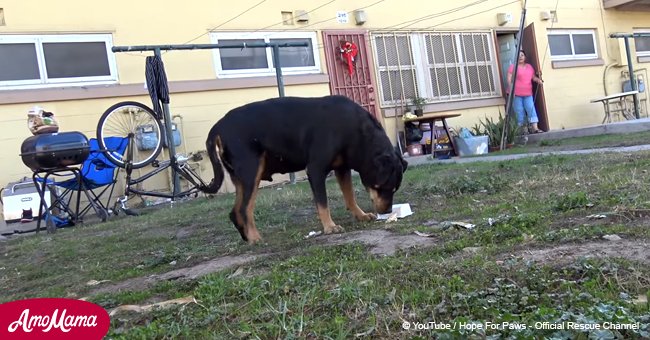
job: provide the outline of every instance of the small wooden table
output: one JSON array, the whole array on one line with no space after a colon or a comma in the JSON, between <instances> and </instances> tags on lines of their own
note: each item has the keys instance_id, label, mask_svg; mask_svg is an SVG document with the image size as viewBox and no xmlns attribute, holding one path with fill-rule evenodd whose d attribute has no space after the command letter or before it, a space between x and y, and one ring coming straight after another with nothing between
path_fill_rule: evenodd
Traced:
<instances>
[{"instance_id":1,"label":"small wooden table","mask_svg":"<svg viewBox=\"0 0 650 340\"><path fill-rule=\"evenodd\" d=\"M629 92L618 93L610 95L605 97L594 99L590 101L591 103L602 102L604 106L605 115L603 120L601 124L607 123L611 123L611 113L621 112L624 118L628 120L635 119L633 109L628 107L628 104L625 98L627 96L634 95L640 93L637 91L627 91ZM612 109L610 105L614 104L616 107Z\"/></svg>"},{"instance_id":2,"label":"small wooden table","mask_svg":"<svg viewBox=\"0 0 650 340\"><path fill-rule=\"evenodd\" d=\"M435 138L435 132L436 128L435 121L441 121L445 132L448 136L451 147L453 154L457 156L458 154L455 144L449 130L446 120L448 118L458 117L462 115L459 113L429 113L419 117L404 120L405 123L410 122L428 123L430 127L431 139L431 154L435 156L435 152L446 151L449 149L436 150L436 144L437 138Z\"/></svg>"}]
</instances>

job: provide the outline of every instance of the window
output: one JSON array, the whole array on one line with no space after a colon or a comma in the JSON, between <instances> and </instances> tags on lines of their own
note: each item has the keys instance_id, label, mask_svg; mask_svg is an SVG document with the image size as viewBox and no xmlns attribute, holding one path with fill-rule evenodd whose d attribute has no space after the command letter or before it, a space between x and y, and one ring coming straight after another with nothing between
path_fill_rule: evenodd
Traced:
<instances>
[{"instance_id":1,"label":"window","mask_svg":"<svg viewBox=\"0 0 650 340\"><path fill-rule=\"evenodd\" d=\"M636 52L637 56L642 57L646 57L650 56L650 36L645 36L643 37L635 37L634 39ZM650 34L650 30L646 29L647 30L635 30L634 33L643 33Z\"/></svg>"},{"instance_id":2,"label":"window","mask_svg":"<svg viewBox=\"0 0 650 340\"><path fill-rule=\"evenodd\" d=\"M595 30L550 30L548 33L549 45L552 60L571 60L594 59L598 58L598 55L596 51L596 39Z\"/></svg>"},{"instance_id":3,"label":"window","mask_svg":"<svg viewBox=\"0 0 650 340\"><path fill-rule=\"evenodd\" d=\"M498 70L493 43L492 33L487 32L415 32L411 33L381 33L373 35L373 40L380 81L380 88L383 106L399 105L403 97L407 105L416 95L427 99L431 103L459 100L492 98L500 96L500 88L498 84Z\"/></svg>"},{"instance_id":4,"label":"window","mask_svg":"<svg viewBox=\"0 0 650 340\"><path fill-rule=\"evenodd\" d=\"M28 88L43 87L63 84L70 85L81 85L111 83L117 81L115 62L112 50L111 35L97 34L79 35L0 35L0 89Z\"/></svg>"},{"instance_id":5,"label":"window","mask_svg":"<svg viewBox=\"0 0 650 340\"><path fill-rule=\"evenodd\" d=\"M321 72L316 34L308 32L268 32L250 33L243 32L239 33L211 33L213 43L223 44L258 43L294 43L306 42L308 47L281 47L279 56L283 74L298 74L317 73ZM235 77L276 75L273 61L272 48L214 49L214 61L218 77Z\"/></svg>"}]
</instances>

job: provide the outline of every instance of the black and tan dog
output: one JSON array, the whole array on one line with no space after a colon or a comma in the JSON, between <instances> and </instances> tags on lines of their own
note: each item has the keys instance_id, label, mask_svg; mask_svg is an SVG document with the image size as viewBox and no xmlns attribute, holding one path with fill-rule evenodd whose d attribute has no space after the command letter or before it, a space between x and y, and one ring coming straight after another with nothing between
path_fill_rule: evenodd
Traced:
<instances>
[{"instance_id":1,"label":"black and tan dog","mask_svg":"<svg viewBox=\"0 0 650 340\"><path fill-rule=\"evenodd\" d=\"M285 97L256 102L233 109L214 125L210 131L206 143L207 149L214 171L214 178L210 184L202 189L205 193L216 193L222 184L224 177L222 166L228 171L236 188L236 198L230 217L245 242L254 243L261 239L253 218L253 213L258 186L261 180L272 181L271 174L295 172L306 169L318 212L325 234L344 231L331 220L326 191L326 178L330 171L334 170L347 206L357 220L366 221L375 219L376 215L362 211L355 200L350 170L357 171L363 184L369 193L377 213L391 212L393 196L400 186L407 163L393 147L381 125L370 113L348 98L341 96L328 96L317 98Z\"/></svg>"}]
</instances>

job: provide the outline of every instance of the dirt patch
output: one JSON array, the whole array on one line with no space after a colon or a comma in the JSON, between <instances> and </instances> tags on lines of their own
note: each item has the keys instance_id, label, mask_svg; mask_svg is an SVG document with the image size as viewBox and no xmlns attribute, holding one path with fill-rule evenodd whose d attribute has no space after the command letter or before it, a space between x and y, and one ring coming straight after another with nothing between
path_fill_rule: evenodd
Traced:
<instances>
[{"instance_id":1,"label":"dirt patch","mask_svg":"<svg viewBox=\"0 0 650 340\"><path fill-rule=\"evenodd\" d=\"M521 250L499 256L500 260L515 257L541 264L562 265L570 263L580 258L597 258L618 257L650 264L650 242L643 240L628 240L623 239L615 241L601 241L576 244L568 244L547 248ZM248 264L258 259L280 254L261 253L219 257L191 267L182 268L161 274L134 278L117 283L105 285L92 291L89 295L122 291L132 291L145 290L162 281L185 280L194 280L205 275ZM331 235L320 236L312 239L312 244L317 243L323 246L350 244L357 242L369 247L372 254L387 256L393 255L397 251L415 247L424 248L433 246L437 244L436 239L418 236L413 234L407 235L399 235L386 230L363 230ZM469 249L464 253L477 253L481 248Z\"/></svg>"},{"instance_id":2,"label":"dirt patch","mask_svg":"<svg viewBox=\"0 0 650 340\"><path fill-rule=\"evenodd\" d=\"M350 244L355 242L359 242L363 244L371 247L370 252L376 255L392 255L398 250L416 247L429 247L435 245L435 239L431 238L423 237L412 234L406 235L398 235L386 230L364 230L331 235L327 235L322 237L325 241L324 245L333 245Z\"/></svg>"},{"instance_id":3,"label":"dirt patch","mask_svg":"<svg viewBox=\"0 0 650 340\"><path fill-rule=\"evenodd\" d=\"M122 291L135 291L148 289L157 283L162 281L175 280L193 280L211 273L218 272L225 269L247 264L261 257L267 256L269 254L244 254L236 256L226 256L213 259L191 267L183 268L157 275L152 275L145 277L139 277L130 279L114 284L107 285L94 290L88 295L94 295L102 293L112 293Z\"/></svg>"},{"instance_id":4,"label":"dirt patch","mask_svg":"<svg viewBox=\"0 0 650 340\"><path fill-rule=\"evenodd\" d=\"M508 255L515 257L520 258L541 264L558 265L566 264L574 261L580 258L600 258L617 257L640 262L650 264L650 243L645 240L627 240L623 239L616 241L601 241L577 244L567 244L549 248L524 250Z\"/></svg>"},{"instance_id":5,"label":"dirt patch","mask_svg":"<svg viewBox=\"0 0 650 340\"><path fill-rule=\"evenodd\" d=\"M270 256L275 254L261 253L263 254L245 254L234 256L226 256L213 259L191 267L182 268L161 274L134 278L117 283L105 285L92 291L88 295L95 295L101 293L112 293L122 291L135 291L147 289L162 281L181 280L193 280L209 274L250 263L258 259ZM370 247L370 253L377 255L393 255L397 250L415 247L429 247L435 244L434 239L421 237L416 235L398 235L386 230L364 230L338 234L321 236L313 239L325 246L348 244L359 242Z\"/></svg>"}]
</instances>

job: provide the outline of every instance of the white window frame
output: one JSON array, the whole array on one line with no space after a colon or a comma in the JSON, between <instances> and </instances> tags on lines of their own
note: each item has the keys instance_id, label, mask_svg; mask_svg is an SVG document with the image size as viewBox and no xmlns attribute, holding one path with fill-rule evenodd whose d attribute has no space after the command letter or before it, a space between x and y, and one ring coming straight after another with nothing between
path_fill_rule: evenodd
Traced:
<instances>
[{"instance_id":1,"label":"white window frame","mask_svg":"<svg viewBox=\"0 0 650 340\"><path fill-rule=\"evenodd\" d=\"M650 50L646 51L639 51L637 48L636 43L635 46L635 50L637 57L650 57ZM635 28L634 33L650 33L650 29L636 29ZM644 37L644 39L650 39L650 37Z\"/></svg>"},{"instance_id":2,"label":"white window frame","mask_svg":"<svg viewBox=\"0 0 650 340\"><path fill-rule=\"evenodd\" d=\"M319 48L316 32L218 32L214 32L209 35L212 43L218 44L220 40L247 40L251 39L264 40L265 43L269 43L271 39L310 39L312 45L314 60L314 66L304 67L282 67L282 75L309 74L321 73L321 66ZM223 70L221 63L220 49L214 49L213 54L213 61L216 73L218 78L233 78L244 77L267 76L275 75L276 73L273 63L272 47L266 47L267 68L255 69L229 70Z\"/></svg>"},{"instance_id":3,"label":"white window frame","mask_svg":"<svg viewBox=\"0 0 650 340\"><path fill-rule=\"evenodd\" d=\"M117 68L114 54L111 50L113 43L111 34L49 34L47 35L0 35L0 44L7 43L29 43L35 45L37 59L40 79L0 81L0 90L25 89L35 88L54 87L64 84L68 86L80 86L114 84L118 81ZM109 66L110 74L105 76L56 78L48 78L47 74L45 58L43 50L43 43L51 43L54 42L58 43L77 42L105 42L107 58Z\"/></svg>"},{"instance_id":4,"label":"white window frame","mask_svg":"<svg viewBox=\"0 0 650 340\"><path fill-rule=\"evenodd\" d=\"M449 101L463 101L481 99L497 98L502 96L501 92L500 77L498 72L499 66L495 52L494 39L490 37L487 42L491 61L467 62L465 56L465 51L457 51L459 60L457 64L459 68L460 94L453 94L445 96L439 95L437 100L430 100L434 97L433 81L429 71L430 67L447 68L447 63L443 61L430 64L428 60L428 51L426 47L426 36L430 33L442 33L423 31L402 34L409 39L413 61L413 67L376 66L377 77L380 78L380 72L393 70L408 71L415 69L415 77L417 96L429 99L428 103L441 103ZM475 66L492 66L492 77L495 89L494 93L484 91L478 94L470 92L466 77L466 68ZM466 34L491 34L491 31L476 30L471 32L457 31L442 32L450 34L456 42L457 46L462 46L461 37ZM385 101L383 97L384 91L382 82L378 80L381 102L381 107L391 107L400 105L401 99L397 98L392 101ZM375 38L386 32L378 32L371 35L374 57L378 60L377 50ZM406 105L410 105L408 97Z\"/></svg>"},{"instance_id":5,"label":"white window frame","mask_svg":"<svg viewBox=\"0 0 650 340\"><path fill-rule=\"evenodd\" d=\"M551 60L555 61L566 60L581 60L598 59L598 46L596 38L596 29L577 29L567 30L557 29L547 30L547 39L550 40L550 36L555 35L569 35L569 39L571 46L572 54L568 55L551 55ZM594 48L594 54L584 54L576 55L575 50L573 36L575 34L589 34L592 36L592 40ZM550 47L549 52L550 54Z\"/></svg>"},{"instance_id":6,"label":"white window frame","mask_svg":"<svg viewBox=\"0 0 650 340\"><path fill-rule=\"evenodd\" d=\"M459 85L461 93L447 96L448 100L466 100L476 98L486 98L501 95L500 91L498 70L499 66L496 59L493 40L488 39L487 44L488 50L487 54L492 57L492 61L481 61L471 62L466 60L466 51L462 49L457 50L458 61L456 64L459 68ZM426 89L425 98L434 98L433 87L426 84L433 84L432 76L428 70L432 68L448 68L446 62L437 61L436 63L432 64L428 62L428 54L430 51L422 47L426 46L426 33L413 36L415 46L414 51L425 56L420 59L421 67L427 71L422 74L418 77L420 89ZM467 67L477 67L479 66L492 66L492 77L497 94L492 94L489 92L483 91L479 93L473 93L469 90L470 86L467 77ZM464 46L461 40L464 35L479 33L491 33L487 32L476 31L471 33L459 32L443 32L450 34L456 42L456 46Z\"/></svg>"}]
</instances>

